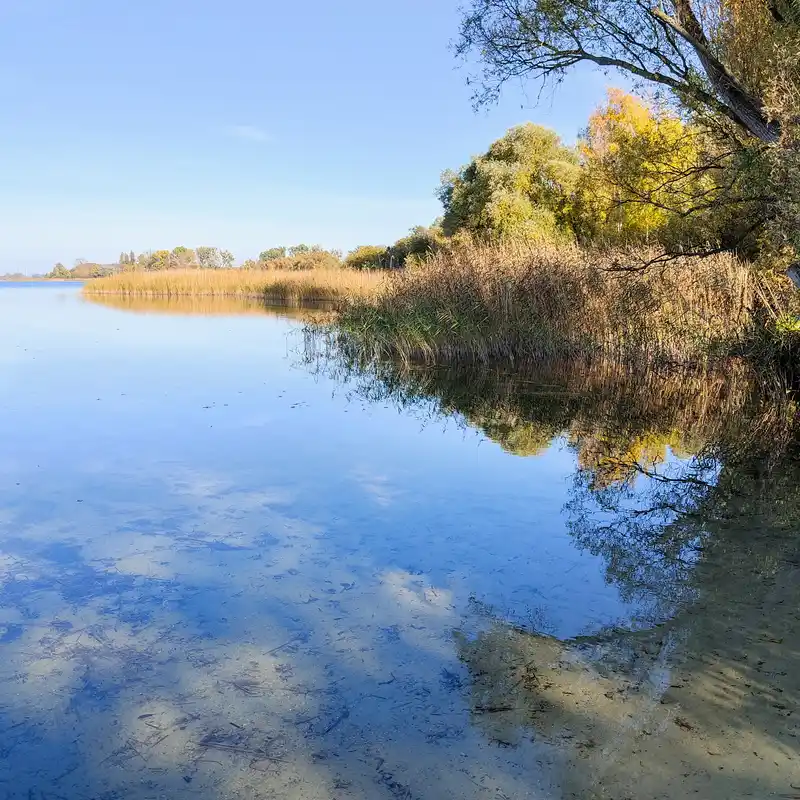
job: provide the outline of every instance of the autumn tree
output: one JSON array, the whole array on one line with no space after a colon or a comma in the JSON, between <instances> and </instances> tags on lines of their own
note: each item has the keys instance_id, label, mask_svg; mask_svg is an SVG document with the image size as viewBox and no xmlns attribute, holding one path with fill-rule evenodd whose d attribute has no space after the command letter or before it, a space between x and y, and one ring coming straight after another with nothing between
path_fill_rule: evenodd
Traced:
<instances>
[{"instance_id":1,"label":"autumn tree","mask_svg":"<svg viewBox=\"0 0 800 800\"><path fill-rule=\"evenodd\" d=\"M445 234L449 236L461 231L479 235L491 235L553 238L566 229L568 203L578 175L578 160L575 151L563 145L554 131L529 123L511 129L500 139L493 143L485 154L475 157L457 172L448 171L443 174L439 196L444 208L442 226Z\"/></svg>"},{"instance_id":2,"label":"autumn tree","mask_svg":"<svg viewBox=\"0 0 800 800\"><path fill-rule=\"evenodd\" d=\"M162 271L170 268L170 259L171 255L169 250L159 250L150 252L144 266L145 269L149 271Z\"/></svg>"},{"instance_id":3,"label":"autumn tree","mask_svg":"<svg viewBox=\"0 0 800 800\"><path fill-rule=\"evenodd\" d=\"M494 98L506 81L527 78L558 81L573 67L582 63L622 72L640 87L668 97L716 145L707 149L708 159L689 166L690 172L709 171L715 184L713 193L684 213L711 219L719 230L719 240L711 246L692 251L702 254L758 245L773 253L787 248L800 258L800 104L800 17L796 0L666 0L657 4L644 0L472 0L462 19L458 51L465 56L478 52L483 68L474 92L478 104Z\"/></svg>"},{"instance_id":4,"label":"autumn tree","mask_svg":"<svg viewBox=\"0 0 800 800\"><path fill-rule=\"evenodd\" d=\"M209 246L196 247L196 253L198 265L202 268L209 269L217 269L221 267L221 263L220 252L218 248Z\"/></svg>"},{"instance_id":5,"label":"autumn tree","mask_svg":"<svg viewBox=\"0 0 800 800\"><path fill-rule=\"evenodd\" d=\"M579 146L583 167L578 181L573 212L573 224L580 238L616 242L656 241L671 237L676 240L685 236L687 227L698 228L699 209L722 191L711 169L705 169L708 157L703 148L705 140L701 131L687 124L666 108L654 106L618 89L610 89L606 103L592 114ZM691 217L689 225L683 223Z\"/></svg>"},{"instance_id":6,"label":"autumn tree","mask_svg":"<svg viewBox=\"0 0 800 800\"><path fill-rule=\"evenodd\" d=\"M619 70L640 81L670 90L686 104L733 122L739 129L763 142L778 142L782 126L769 114L768 99L777 50L800 42L799 17L793 0L670 0L658 4L643 0L473 0L461 23L460 53L479 52L484 68L477 96L478 101L493 97L506 81L523 77L558 79L579 62Z\"/></svg>"}]
</instances>

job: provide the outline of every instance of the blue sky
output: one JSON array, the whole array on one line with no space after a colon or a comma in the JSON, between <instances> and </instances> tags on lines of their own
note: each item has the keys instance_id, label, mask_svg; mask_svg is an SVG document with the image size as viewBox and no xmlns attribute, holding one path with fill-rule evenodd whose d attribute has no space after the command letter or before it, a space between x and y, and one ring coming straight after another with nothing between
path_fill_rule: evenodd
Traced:
<instances>
[{"instance_id":1,"label":"blue sky","mask_svg":"<svg viewBox=\"0 0 800 800\"><path fill-rule=\"evenodd\" d=\"M127 3L104 0L0 0L0 271L45 271L58 259L71 267L73 259L115 260L120 251L209 244L230 248L239 261L271 245L310 242L346 250L363 243L390 243L416 224L429 224L441 211L434 193L443 169L458 166L513 125L529 119L552 127L572 141L612 80L599 73L580 71L537 103L537 86L511 85L498 105L475 113L466 77L448 46L457 34L459 0L405 0L396 4L362 0L283 2L256 0L148 0Z\"/></svg>"}]
</instances>

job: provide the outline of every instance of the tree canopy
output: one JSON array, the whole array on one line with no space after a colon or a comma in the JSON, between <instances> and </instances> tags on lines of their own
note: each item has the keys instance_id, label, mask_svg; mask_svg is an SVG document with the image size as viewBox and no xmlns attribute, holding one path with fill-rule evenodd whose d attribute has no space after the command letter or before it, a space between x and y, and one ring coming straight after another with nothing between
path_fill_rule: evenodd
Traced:
<instances>
[{"instance_id":1,"label":"tree canopy","mask_svg":"<svg viewBox=\"0 0 800 800\"><path fill-rule=\"evenodd\" d=\"M516 235L528 238L540 236L551 237L565 225L567 209L565 204L578 177L578 159L574 150L564 146L555 131L530 123L510 129L501 139L493 143L485 154L474 158L457 172L448 171L443 174L439 196L444 206L443 229L446 236L462 231L480 235L490 233L502 235Z\"/></svg>"},{"instance_id":2,"label":"tree canopy","mask_svg":"<svg viewBox=\"0 0 800 800\"><path fill-rule=\"evenodd\" d=\"M780 67L776 56L788 49L796 51L800 42L800 15L793 0L666 0L656 3L647 0L473 0L463 18L458 49L462 54L479 51L484 67L477 100L491 98L507 80L521 77L558 78L578 63L590 63L603 68L615 68L639 80L672 90L682 103L733 122L741 130L763 142L777 142L781 133L780 122L770 114L770 91Z\"/></svg>"},{"instance_id":3,"label":"tree canopy","mask_svg":"<svg viewBox=\"0 0 800 800\"><path fill-rule=\"evenodd\" d=\"M52 270L46 277L57 279L68 279L72 277L72 275L68 269L60 262L55 264L54 268Z\"/></svg>"},{"instance_id":4,"label":"tree canopy","mask_svg":"<svg viewBox=\"0 0 800 800\"><path fill-rule=\"evenodd\" d=\"M715 196L715 185L709 170L698 169L704 139L700 132L666 109L653 107L639 99L618 89L610 89L606 103L595 111L579 144L582 168L575 199L574 226L580 238L617 242L652 241L664 237L667 231L685 243L687 232L683 221L694 207Z\"/></svg>"},{"instance_id":5,"label":"tree canopy","mask_svg":"<svg viewBox=\"0 0 800 800\"><path fill-rule=\"evenodd\" d=\"M357 247L347 255L344 261L344 266L353 269L381 269L384 265L387 248L383 246L373 245L362 245Z\"/></svg>"}]
</instances>

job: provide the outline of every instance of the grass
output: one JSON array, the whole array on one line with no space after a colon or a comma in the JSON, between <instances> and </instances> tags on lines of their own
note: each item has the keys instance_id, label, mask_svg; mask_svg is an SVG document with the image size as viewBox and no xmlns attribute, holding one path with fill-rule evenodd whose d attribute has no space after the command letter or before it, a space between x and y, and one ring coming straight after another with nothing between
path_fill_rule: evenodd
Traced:
<instances>
[{"instance_id":1,"label":"grass","mask_svg":"<svg viewBox=\"0 0 800 800\"><path fill-rule=\"evenodd\" d=\"M88 295L124 295L142 297L170 297L189 296L249 298L290 305L320 302L336 302L375 296L385 280L382 273L337 269L320 269L303 271L247 270L209 270L191 269L153 272L125 272L88 281L82 290Z\"/></svg>"},{"instance_id":2,"label":"grass","mask_svg":"<svg viewBox=\"0 0 800 800\"><path fill-rule=\"evenodd\" d=\"M762 305L758 282L751 267L726 254L701 260L680 258L662 267L633 272L615 268L631 261L631 253L600 253L571 246L537 245L510 242L503 244L468 244L438 252L423 263L390 277L377 294L363 295L342 311L340 321L344 330L369 344L376 356L398 357L405 362L442 363L539 360L588 356L687 365L745 348L754 327L754 309Z\"/></svg>"}]
</instances>

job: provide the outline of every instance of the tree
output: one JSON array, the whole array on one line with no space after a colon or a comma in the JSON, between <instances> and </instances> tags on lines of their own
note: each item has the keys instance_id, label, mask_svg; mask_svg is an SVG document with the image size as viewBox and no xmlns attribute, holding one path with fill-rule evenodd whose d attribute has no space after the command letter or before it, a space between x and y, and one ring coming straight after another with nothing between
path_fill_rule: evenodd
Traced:
<instances>
[{"instance_id":1,"label":"tree","mask_svg":"<svg viewBox=\"0 0 800 800\"><path fill-rule=\"evenodd\" d=\"M162 271L170 268L170 251L166 250L149 251L140 258L140 262L143 258L142 266L146 271Z\"/></svg>"},{"instance_id":2,"label":"tree","mask_svg":"<svg viewBox=\"0 0 800 800\"><path fill-rule=\"evenodd\" d=\"M323 248L319 245L298 244L287 249L287 254L289 257L293 257L315 252L323 252Z\"/></svg>"},{"instance_id":3,"label":"tree","mask_svg":"<svg viewBox=\"0 0 800 800\"><path fill-rule=\"evenodd\" d=\"M233 267L234 260L234 255L230 251L226 250L222 250L220 253L220 260L222 268L229 269Z\"/></svg>"},{"instance_id":4,"label":"tree","mask_svg":"<svg viewBox=\"0 0 800 800\"><path fill-rule=\"evenodd\" d=\"M700 236L705 229L691 212L720 194L710 169L705 169L702 133L665 109L650 106L631 95L616 89L610 89L606 104L594 111L579 146L582 164L573 211L573 225L580 238L622 242L653 241L670 235L678 239L684 238L689 226ZM690 226L682 223L692 215Z\"/></svg>"},{"instance_id":5,"label":"tree","mask_svg":"<svg viewBox=\"0 0 800 800\"><path fill-rule=\"evenodd\" d=\"M341 255L336 251L325 250L320 247L309 247L294 255L288 255L282 258L277 258L259 262L266 269L300 271L318 269L335 269L342 266Z\"/></svg>"},{"instance_id":6,"label":"tree","mask_svg":"<svg viewBox=\"0 0 800 800\"><path fill-rule=\"evenodd\" d=\"M378 269L386 265L387 248L383 246L362 245L357 247L347 255L344 261L344 266L353 269Z\"/></svg>"},{"instance_id":7,"label":"tree","mask_svg":"<svg viewBox=\"0 0 800 800\"><path fill-rule=\"evenodd\" d=\"M127 263L127 259L128 257L126 253L122 252L119 257L118 262L120 265L124 265Z\"/></svg>"},{"instance_id":8,"label":"tree","mask_svg":"<svg viewBox=\"0 0 800 800\"><path fill-rule=\"evenodd\" d=\"M222 267L221 255L219 249L215 247L206 246L196 247L196 253L198 265L202 268L209 269L218 269Z\"/></svg>"},{"instance_id":9,"label":"tree","mask_svg":"<svg viewBox=\"0 0 800 800\"><path fill-rule=\"evenodd\" d=\"M386 267L400 267L405 266L409 259L419 259L439 249L445 241L444 233L441 224L436 223L430 227L416 226L411 229L408 235L396 241L387 251Z\"/></svg>"},{"instance_id":10,"label":"tree","mask_svg":"<svg viewBox=\"0 0 800 800\"><path fill-rule=\"evenodd\" d=\"M73 276L70 272L62 263L59 262L55 264L53 269L47 276L48 278L57 279L69 279Z\"/></svg>"},{"instance_id":11,"label":"tree","mask_svg":"<svg viewBox=\"0 0 800 800\"><path fill-rule=\"evenodd\" d=\"M170 267L182 269L189 268L196 266L196 255L193 249L183 246L176 246L172 251L170 255L169 262Z\"/></svg>"},{"instance_id":12,"label":"tree","mask_svg":"<svg viewBox=\"0 0 800 800\"><path fill-rule=\"evenodd\" d=\"M265 250L260 253L258 259L260 261L266 262L280 258L286 257L287 253L287 247L272 247Z\"/></svg>"},{"instance_id":13,"label":"tree","mask_svg":"<svg viewBox=\"0 0 800 800\"><path fill-rule=\"evenodd\" d=\"M624 72L639 84L665 93L713 145L683 172L683 178L704 173L714 186L710 195L693 197L691 207L681 213L688 222L690 216L701 223L697 228L710 234L707 243L683 252L707 256L727 249L771 260L771 267L794 260L787 273L800 287L800 14L796 0L634 0L470 0L471 6L463 17L458 51L465 56L476 50L483 60L483 74L474 97L480 103L495 97L506 80L527 77L558 80L573 66L582 62ZM659 261L675 256L667 249Z\"/></svg>"},{"instance_id":14,"label":"tree","mask_svg":"<svg viewBox=\"0 0 800 800\"><path fill-rule=\"evenodd\" d=\"M444 206L443 231L448 236L461 231L482 235L489 234L552 238L565 230L570 196L578 175L578 160L575 151L564 146L555 132L531 123L510 129L507 134L492 144L486 153L473 159L457 173L449 171L443 174L439 196Z\"/></svg>"},{"instance_id":15,"label":"tree","mask_svg":"<svg viewBox=\"0 0 800 800\"><path fill-rule=\"evenodd\" d=\"M132 265L136 263L136 256L134 252L135 251L130 251L130 252L127 263Z\"/></svg>"},{"instance_id":16,"label":"tree","mask_svg":"<svg viewBox=\"0 0 800 800\"><path fill-rule=\"evenodd\" d=\"M470 9L464 14L458 51L464 55L477 50L484 62L483 78L476 99L480 102L495 96L506 80L528 76L539 79L560 78L568 69L583 62L628 73L636 79L671 90L681 102L701 112L733 122L741 131L763 142L776 143L782 133L779 121L772 119L767 107L774 55L787 48L796 48L800 38L800 17L792 0L666 0L658 4L646 0L473 0Z\"/></svg>"}]
</instances>

